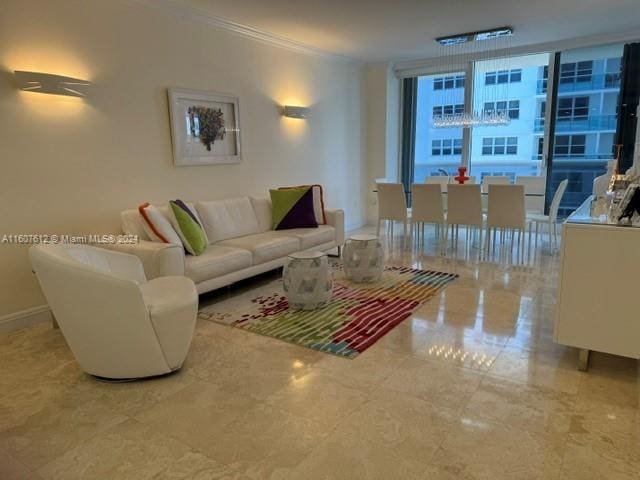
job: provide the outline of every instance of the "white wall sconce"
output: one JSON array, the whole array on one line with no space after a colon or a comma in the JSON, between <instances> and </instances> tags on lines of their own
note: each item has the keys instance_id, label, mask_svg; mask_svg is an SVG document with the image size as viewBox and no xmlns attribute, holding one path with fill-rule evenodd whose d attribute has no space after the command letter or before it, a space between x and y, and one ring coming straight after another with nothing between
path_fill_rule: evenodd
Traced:
<instances>
[{"instance_id":1,"label":"white wall sconce","mask_svg":"<svg viewBox=\"0 0 640 480\"><path fill-rule=\"evenodd\" d=\"M307 119L310 109L307 107L294 106L288 105L282 106L282 115L289 118L302 119Z\"/></svg>"},{"instance_id":2,"label":"white wall sconce","mask_svg":"<svg viewBox=\"0 0 640 480\"><path fill-rule=\"evenodd\" d=\"M92 84L85 80L69 77L39 72L21 71L15 71L14 73L20 89L24 91L68 96L79 97L85 97L87 88Z\"/></svg>"}]
</instances>

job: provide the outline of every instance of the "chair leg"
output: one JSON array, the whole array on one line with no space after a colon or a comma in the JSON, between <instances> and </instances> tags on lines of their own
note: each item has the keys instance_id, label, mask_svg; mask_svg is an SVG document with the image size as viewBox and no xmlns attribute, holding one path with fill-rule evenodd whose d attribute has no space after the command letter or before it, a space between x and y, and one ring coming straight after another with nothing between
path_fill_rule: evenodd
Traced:
<instances>
[{"instance_id":1,"label":"chair leg","mask_svg":"<svg viewBox=\"0 0 640 480\"><path fill-rule=\"evenodd\" d=\"M489 256L489 252L491 240L491 227L487 227L486 231L485 248L485 260L488 260Z\"/></svg>"},{"instance_id":2,"label":"chair leg","mask_svg":"<svg viewBox=\"0 0 640 480\"><path fill-rule=\"evenodd\" d=\"M406 219L404 220L403 229L403 247L406 247L407 245L407 237L408 223ZM410 243L410 238L409 241Z\"/></svg>"},{"instance_id":3,"label":"chair leg","mask_svg":"<svg viewBox=\"0 0 640 480\"><path fill-rule=\"evenodd\" d=\"M409 238L412 243L414 242L414 238L413 238L416 231L415 226L415 222L412 220L410 223L410 228L409 226L410 231ZM415 243L417 243L416 241Z\"/></svg>"}]
</instances>

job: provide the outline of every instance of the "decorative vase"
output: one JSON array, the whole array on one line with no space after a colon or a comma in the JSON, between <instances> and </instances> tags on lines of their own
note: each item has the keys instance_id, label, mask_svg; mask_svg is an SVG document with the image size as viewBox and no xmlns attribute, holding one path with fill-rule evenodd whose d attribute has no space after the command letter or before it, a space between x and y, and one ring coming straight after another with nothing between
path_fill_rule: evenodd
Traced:
<instances>
[{"instance_id":1,"label":"decorative vase","mask_svg":"<svg viewBox=\"0 0 640 480\"><path fill-rule=\"evenodd\" d=\"M468 167L463 166L459 166L458 169L458 176L454 177L454 181L455 180L461 185L471 178L465 175L467 168Z\"/></svg>"}]
</instances>

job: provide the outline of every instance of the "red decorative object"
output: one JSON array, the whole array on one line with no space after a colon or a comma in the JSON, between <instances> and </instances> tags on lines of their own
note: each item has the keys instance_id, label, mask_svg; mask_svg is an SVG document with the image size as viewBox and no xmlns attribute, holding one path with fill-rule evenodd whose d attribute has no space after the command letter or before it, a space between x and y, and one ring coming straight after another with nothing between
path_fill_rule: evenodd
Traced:
<instances>
[{"instance_id":1,"label":"red decorative object","mask_svg":"<svg viewBox=\"0 0 640 480\"><path fill-rule=\"evenodd\" d=\"M471 178L465 175L467 169L464 165L459 167L458 168L458 176L454 177L454 181L455 179L461 185Z\"/></svg>"}]
</instances>

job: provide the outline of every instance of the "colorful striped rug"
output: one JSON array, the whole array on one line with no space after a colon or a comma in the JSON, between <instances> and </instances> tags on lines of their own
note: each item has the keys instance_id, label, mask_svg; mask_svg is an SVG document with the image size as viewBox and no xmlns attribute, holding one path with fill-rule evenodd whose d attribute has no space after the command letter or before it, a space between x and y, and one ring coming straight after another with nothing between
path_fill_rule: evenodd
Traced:
<instances>
[{"instance_id":1,"label":"colorful striped rug","mask_svg":"<svg viewBox=\"0 0 640 480\"><path fill-rule=\"evenodd\" d=\"M341 269L337 267L334 276L333 299L327 307L311 311L290 311L279 280L273 293L252 299L246 309L237 310L237 303L233 309L236 313L219 314L219 307L205 307L199 313L200 318L221 323L324 352L348 358L354 358L373 344L407 317L440 290L458 277L454 274L393 266L386 266L381 281L370 284L356 284L345 279Z\"/></svg>"}]
</instances>

